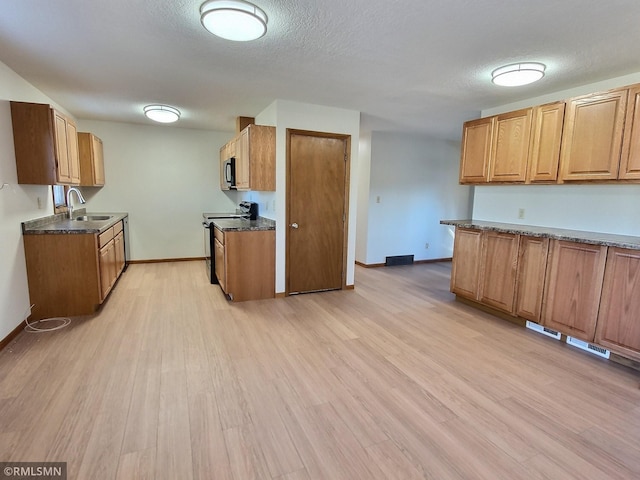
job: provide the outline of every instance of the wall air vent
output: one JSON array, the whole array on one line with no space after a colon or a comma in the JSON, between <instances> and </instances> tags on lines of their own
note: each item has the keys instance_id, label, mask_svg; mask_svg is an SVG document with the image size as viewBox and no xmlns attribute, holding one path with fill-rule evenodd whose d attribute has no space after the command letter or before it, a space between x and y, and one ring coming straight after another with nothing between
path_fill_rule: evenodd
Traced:
<instances>
[{"instance_id":1,"label":"wall air vent","mask_svg":"<svg viewBox=\"0 0 640 480\"><path fill-rule=\"evenodd\" d=\"M385 266L409 265L414 263L414 255L401 255L399 256L387 256L386 259Z\"/></svg>"},{"instance_id":2,"label":"wall air vent","mask_svg":"<svg viewBox=\"0 0 640 480\"><path fill-rule=\"evenodd\" d=\"M561 333L548 328L533 322L527 321L526 324L526 328L530 329L538 333L548 336L557 340L561 340Z\"/></svg>"},{"instance_id":3,"label":"wall air vent","mask_svg":"<svg viewBox=\"0 0 640 480\"><path fill-rule=\"evenodd\" d=\"M581 349L590 353L601 357L607 359L611 356L609 351L603 348L575 338L567 335L566 343L573 346Z\"/></svg>"}]
</instances>

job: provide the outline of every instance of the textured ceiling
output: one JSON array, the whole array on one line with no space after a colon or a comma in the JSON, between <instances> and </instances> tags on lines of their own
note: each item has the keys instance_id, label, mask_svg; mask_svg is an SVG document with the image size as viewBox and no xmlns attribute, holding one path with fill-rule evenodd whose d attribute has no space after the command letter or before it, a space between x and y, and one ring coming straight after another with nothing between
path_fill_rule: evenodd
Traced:
<instances>
[{"instance_id":1,"label":"textured ceiling","mask_svg":"<svg viewBox=\"0 0 640 480\"><path fill-rule=\"evenodd\" d=\"M4 2L0 14L0 60L79 118L146 123L141 107L156 102L174 105L183 112L180 127L233 131L236 115L254 116L277 98L362 111L362 127L368 130L413 132L459 140L462 121L478 116L481 109L639 71L640 7L639 0L384 0L254 0L269 15L268 34L255 42L243 43L225 41L205 32L199 21L200 0L24 0ZM495 87L490 81L490 71L499 66L521 60L544 62L548 66L546 78L536 84L515 88Z\"/></svg>"}]
</instances>

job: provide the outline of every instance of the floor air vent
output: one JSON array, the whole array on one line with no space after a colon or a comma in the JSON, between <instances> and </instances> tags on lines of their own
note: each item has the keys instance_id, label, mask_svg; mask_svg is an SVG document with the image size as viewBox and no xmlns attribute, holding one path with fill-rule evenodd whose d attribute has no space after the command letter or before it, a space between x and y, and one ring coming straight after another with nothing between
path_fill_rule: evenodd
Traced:
<instances>
[{"instance_id":1,"label":"floor air vent","mask_svg":"<svg viewBox=\"0 0 640 480\"><path fill-rule=\"evenodd\" d=\"M414 263L414 255L401 255L399 256L387 256L386 259L385 266L409 265Z\"/></svg>"},{"instance_id":2,"label":"floor air vent","mask_svg":"<svg viewBox=\"0 0 640 480\"><path fill-rule=\"evenodd\" d=\"M603 348L575 338L567 335L566 343L586 351L590 353L604 358L609 359L610 355L609 351Z\"/></svg>"},{"instance_id":3,"label":"floor air vent","mask_svg":"<svg viewBox=\"0 0 640 480\"><path fill-rule=\"evenodd\" d=\"M560 341L561 337L561 333L542 326L533 322L527 321L526 323L526 327L537 332L555 339Z\"/></svg>"}]
</instances>

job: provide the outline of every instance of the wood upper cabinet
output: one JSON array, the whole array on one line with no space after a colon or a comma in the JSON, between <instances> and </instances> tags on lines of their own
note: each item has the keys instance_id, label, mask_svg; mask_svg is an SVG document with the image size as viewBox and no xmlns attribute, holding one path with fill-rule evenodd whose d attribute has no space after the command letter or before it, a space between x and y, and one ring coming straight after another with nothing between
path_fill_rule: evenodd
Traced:
<instances>
[{"instance_id":1,"label":"wood upper cabinet","mask_svg":"<svg viewBox=\"0 0 640 480\"><path fill-rule=\"evenodd\" d=\"M532 237L522 235L520 239L518 254L518 264L516 286L516 299L515 314L520 317L539 323L541 318L541 312L549 244L549 238Z\"/></svg>"},{"instance_id":2,"label":"wood upper cabinet","mask_svg":"<svg viewBox=\"0 0 640 480\"><path fill-rule=\"evenodd\" d=\"M478 300L480 286L482 243L483 238L481 230L456 227L454 243L454 252L452 265L451 282L451 291L457 295L468 298L472 300Z\"/></svg>"},{"instance_id":3,"label":"wood upper cabinet","mask_svg":"<svg viewBox=\"0 0 640 480\"><path fill-rule=\"evenodd\" d=\"M236 141L236 184L238 190L271 191L275 191L275 127L250 124L241 131Z\"/></svg>"},{"instance_id":4,"label":"wood upper cabinet","mask_svg":"<svg viewBox=\"0 0 640 480\"><path fill-rule=\"evenodd\" d=\"M71 179L70 183L76 185L80 184L81 180L81 174L79 158L79 150L77 133L77 127L74 121L66 116L67 151L70 177Z\"/></svg>"},{"instance_id":5,"label":"wood upper cabinet","mask_svg":"<svg viewBox=\"0 0 640 480\"><path fill-rule=\"evenodd\" d=\"M596 245L554 240L551 242L545 289L542 324L550 328L589 342L594 340L596 324L604 275L607 247Z\"/></svg>"},{"instance_id":6,"label":"wood upper cabinet","mask_svg":"<svg viewBox=\"0 0 640 480\"><path fill-rule=\"evenodd\" d=\"M640 179L640 85L635 85L629 89L625 127L618 178L622 180L636 180Z\"/></svg>"},{"instance_id":7,"label":"wood upper cabinet","mask_svg":"<svg viewBox=\"0 0 640 480\"><path fill-rule=\"evenodd\" d=\"M239 190L251 190L250 175L250 140L249 127L246 127L240 134L235 143L236 149L236 161L235 165L236 187Z\"/></svg>"},{"instance_id":8,"label":"wood upper cabinet","mask_svg":"<svg viewBox=\"0 0 640 480\"><path fill-rule=\"evenodd\" d=\"M529 108L497 115L494 120L489 169L489 182L525 182L527 172L527 163L529 152L533 109Z\"/></svg>"},{"instance_id":9,"label":"wood upper cabinet","mask_svg":"<svg viewBox=\"0 0 640 480\"><path fill-rule=\"evenodd\" d=\"M556 102L535 107L533 110L532 129L527 171L527 183L544 182L557 182L560 152L566 102Z\"/></svg>"},{"instance_id":10,"label":"wood upper cabinet","mask_svg":"<svg viewBox=\"0 0 640 480\"><path fill-rule=\"evenodd\" d=\"M236 137L220 149L220 184L222 190L229 190L224 181L224 162L231 157L235 157L235 177L237 190L275 191L275 127L250 124L243 129Z\"/></svg>"},{"instance_id":11,"label":"wood upper cabinet","mask_svg":"<svg viewBox=\"0 0 640 480\"><path fill-rule=\"evenodd\" d=\"M85 132L80 132L77 137L78 141L80 164L80 185L85 186L103 186L105 182L103 148L102 140L93 134Z\"/></svg>"},{"instance_id":12,"label":"wood upper cabinet","mask_svg":"<svg viewBox=\"0 0 640 480\"><path fill-rule=\"evenodd\" d=\"M489 167L491 155L492 143L492 135L495 121L495 117L488 117L469 121L464 123L461 153L460 174L459 182L463 184L472 184L487 183L489 179Z\"/></svg>"},{"instance_id":13,"label":"wood upper cabinet","mask_svg":"<svg viewBox=\"0 0 640 480\"><path fill-rule=\"evenodd\" d=\"M479 302L511 314L514 314L514 306L518 251L519 235L489 231L483 234L482 262L480 266L482 270L479 295Z\"/></svg>"},{"instance_id":14,"label":"wood upper cabinet","mask_svg":"<svg viewBox=\"0 0 640 480\"><path fill-rule=\"evenodd\" d=\"M561 173L559 178L563 181L612 180L617 179L621 153L628 89L619 89L606 92L578 97L568 101L562 141L560 167Z\"/></svg>"},{"instance_id":15,"label":"wood upper cabinet","mask_svg":"<svg viewBox=\"0 0 640 480\"><path fill-rule=\"evenodd\" d=\"M601 300L595 339L597 343L615 352L635 359L640 361L640 251L610 247L608 253Z\"/></svg>"},{"instance_id":16,"label":"wood upper cabinet","mask_svg":"<svg viewBox=\"0 0 640 480\"><path fill-rule=\"evenodd\" d=\"M11 111L18 183L23 184L39 184L43 185L66 184L80 184L80 171L78 155L77 130L75 123L72 119L57 111L47 104L42 104L19 102L11 102Z\"/></svg>"}]
</instances>

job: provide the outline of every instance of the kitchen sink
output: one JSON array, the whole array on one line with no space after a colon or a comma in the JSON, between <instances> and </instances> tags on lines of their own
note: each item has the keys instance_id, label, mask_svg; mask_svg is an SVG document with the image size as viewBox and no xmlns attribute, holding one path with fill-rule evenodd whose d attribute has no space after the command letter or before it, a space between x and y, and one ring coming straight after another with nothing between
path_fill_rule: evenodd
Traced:
<instances>
[{"instance_id":1,"label":"kitchen sink","mask_svg":"<svg viewBox=\"0 0 640 480\"><path fill-rule=\"evenodd\" d=\"M79 221L101 221L108 220L113 217L112 216L106 215L86 215L82 216L75 217L74 220Z\"/></svg>"}]
</instances>

